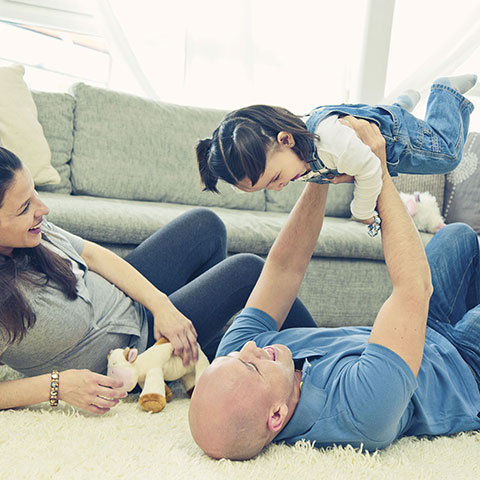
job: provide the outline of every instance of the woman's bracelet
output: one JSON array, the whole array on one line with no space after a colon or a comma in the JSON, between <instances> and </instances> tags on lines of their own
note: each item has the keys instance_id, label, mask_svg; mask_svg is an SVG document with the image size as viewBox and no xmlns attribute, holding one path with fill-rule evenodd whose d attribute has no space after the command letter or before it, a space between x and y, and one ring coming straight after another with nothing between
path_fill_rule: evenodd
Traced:
<instances>
[{"instance_id":1,"label":"woman's bracelet","mask_svg":"<svg viewBox=\"0 0 480 480\"><path fill-rule=\"evenodd\" d=\"M49 403L50 401L50 406L54 407L58 406L58 400L59 378L59 374L57 370L52 370L51 374L50 391L50 396Z\"/></svg>"}]
</instances>

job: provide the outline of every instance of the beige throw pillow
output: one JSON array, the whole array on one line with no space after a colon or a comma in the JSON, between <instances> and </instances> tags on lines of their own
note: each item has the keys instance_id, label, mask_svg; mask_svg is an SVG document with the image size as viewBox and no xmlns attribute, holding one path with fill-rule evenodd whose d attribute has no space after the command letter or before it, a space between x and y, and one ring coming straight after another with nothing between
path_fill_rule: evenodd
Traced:
<instances>
[{"instance_id":1,"label":"beige throw pillow","mask_svg":"<svg viewBox=\"0 0 480 480\"><path fill-rule=\"evenodd\" d=\"M29 168L36 185L56 184L60 182L60 177L57 171L51 166L51 152L37 117L37 110L32 95L23 79L24 71L23 65L14 65L6 67L0 67L0 145L16 154Z\"/></svg>"}]
</instances>

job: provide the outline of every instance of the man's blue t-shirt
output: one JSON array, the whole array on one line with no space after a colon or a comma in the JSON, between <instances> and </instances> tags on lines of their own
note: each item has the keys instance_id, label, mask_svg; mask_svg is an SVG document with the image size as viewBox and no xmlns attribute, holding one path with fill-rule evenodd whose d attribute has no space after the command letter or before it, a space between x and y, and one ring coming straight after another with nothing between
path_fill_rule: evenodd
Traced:
<instances>
[{"instance_id":1,"label":"man's blue t-shirt","mask_svg":"<svg viewBox=\"0 0 480 480\"><path fill-rule=\"evenodd\" d=\"M311 328L293 328L277 332L275 321L267 314L255 308L246 308L238 315L220 343L216 357L240 350L247 341L253 340L260 347L275 344L283 344L290 348L294 360L304 359L300 400L290 421L273 441L292 443L304 439L314 442L316 447L343 445L361 446L370 451L386 447L399 437L407 435L433 435L480 429L480 392L471 370L451 343L443 336L428 327L423 358L417 380L403 359L386 347L368 342L371 327Z\"/></svg>"}]
</instances>

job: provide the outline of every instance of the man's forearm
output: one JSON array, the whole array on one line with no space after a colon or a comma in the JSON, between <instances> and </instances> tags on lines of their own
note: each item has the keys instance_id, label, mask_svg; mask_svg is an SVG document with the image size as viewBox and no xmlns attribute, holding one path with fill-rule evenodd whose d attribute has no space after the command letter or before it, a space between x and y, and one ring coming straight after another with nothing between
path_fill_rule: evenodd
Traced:
<instances>
[{"instance_id":1,"label":"man's forearm","mask_svg":"<svg viewBox=\"0 0 480 480\"><path fill-rule=\"evenodd\" d=\"M377 202L377 207L382 223L381 227L383 248L385 260L392 283L394 287L404 285L412 290L418 284L422 285L430 283L430 272L423 244L417 230L398 193L389 174L385 171L383 178L383 187Z\"/></svg>"},{"instance_id":2,"label":"man's forearm","mask_svg":"<svg viewBox=\"0 0 480 480\"><path fill-rule=\"evenodd\" d=\"M319 236L323 222L328 188L328 184L322 184L308 183L269 252L265 265L254 289L247 302L247 307L253 307L261 309L270 315L276 320L279 329L282 325L296 297Z\"/></svg>"}]
</instances>

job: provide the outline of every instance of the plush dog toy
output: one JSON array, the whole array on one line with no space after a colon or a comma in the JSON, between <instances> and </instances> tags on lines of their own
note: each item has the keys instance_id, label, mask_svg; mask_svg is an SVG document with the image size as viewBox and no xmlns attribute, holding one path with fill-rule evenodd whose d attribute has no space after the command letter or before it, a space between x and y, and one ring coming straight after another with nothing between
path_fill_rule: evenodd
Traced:
<instances>
[{"instance_id":1,"label":"plush dog toy","mask_svg":"<svg viewBox=\"0 0 480 480\"><path fill-rule=\"evenodd\" d=\"M441 215L437 202L434 196L427 192L420 193L418 192L411 194L400 192L400 196L419 231L431 233L435 233L445 225L444 220Z\"/></svg>"},{"instance_id":2,"label":"plush dog toy","mask_svg":"<svg viewBox=\"0 0 480 480\"><path fill-rule=\"evenodd\" d=\"M165 339L160 339L155 344L139 355L138 350L129 348L112 350L108 356L108 376L122 380L127 391L131 391L138 382L142 389L138 402L143 409L153 412L158 412L162 410L173 395L164 380L171 381L181 378L188 394L190 395L200 375L209 366L209 361L198 346L199 357L197 363L191 362L185 368L181 357L172 355L174 347Z\"/></svg>"}]
</instances>

